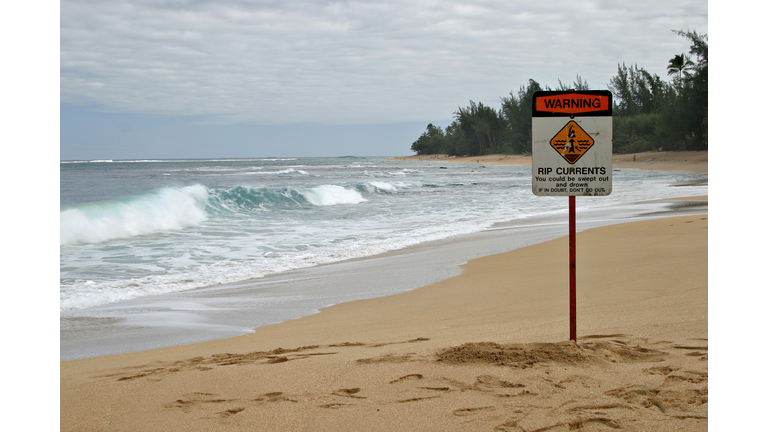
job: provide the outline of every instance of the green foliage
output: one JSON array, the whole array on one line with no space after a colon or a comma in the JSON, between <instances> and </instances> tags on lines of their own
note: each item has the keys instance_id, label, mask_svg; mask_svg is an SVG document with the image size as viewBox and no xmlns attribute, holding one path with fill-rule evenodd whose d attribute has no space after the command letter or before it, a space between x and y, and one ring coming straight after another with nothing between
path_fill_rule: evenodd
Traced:
<instances>
[{"instance_id":1,"label":"green foliage","mask_svg":"<svg viewBox=\"0 0 768 432\"><path fill-rule=\"evenodd\" d=\"M696 58L696 62L692 65L692 74L680 77L675 84L679 94L678 103L677 119L684 132L683 150L699 150L706 149L708 145L708 51L707 34L700 35L695 32L689 32L675 31L675 33L688 39L691 43L690 54Z\"/></svg>"},{"instance_id":2,"label":"green foliage","mask_svg":"<svg viewBox=\"0 0 768 432\"><path fill-rule=\"evenodd\" d=\"M588 83L584 80L577 74L577 78L573 85L569 86L563 83L558 78L558 87L554 91L563 91L574 90L578 91L583 90L590 90ZM553 90L549 86L545 86L547 91Z\"/></svg>"},{"instance_id":3,"label":"green foliage","mask_svg":"<svg viewBox=\"0 0 768 432\"><path fill-rule=\"evenodd\" d=\"M531 121L533 93L542 90L541 84L530 78L527 86L521 86L517 94L510 92L509 97L502 97L502 107L498 111L481 103L470 102L468 107L459 107L454 114L454 122L444 130L431 124L427 125L427 130L412 144L411 149L418 154L429 154L440 153L459 156L468 155L481 155L495 153L518 153L531 152ZM560 87L566 89L589 90L589 84L579 76L570 88L558 80Z\"/></svg>"},{"instance_id":4,"label":"green foliage","mask_svg":"<svg viewBox=\"0 0 768 432\"><path fill-rule=\"evenodd\" d=\"M690 55L683 54L675 55L669 62L667 66L668 75L672 76L672 82L668 83L636 66L627 68L626 65L619 65L617 76L611 79L609 86L614 95L614 152L623 153L656 150L702 150L707 148L708 64L708 52L707 35L700 35L695 32L674 31L691 41Z\"/></svg>"},{"instance_id":5,"label":"green foliage","mask_svg":"<svg viewBox=\"0 0 768 432\"><path fill-rule=\"evenodd\" d=\"M614 153L633 153L657 150L659 146L655 137L660 121L661 115L657 113L643 113L632 116L620 116L614 117L613 126L613 149Z\"/></svg>"},{"instance_id":6,"label":"green foliage","mask_svg":"<svg viewBox=\"0 0 768 432\"><path fill-rule=\"evenodd\" d=\"M690 70L695 66L691 59L683 53L684 54L676 55L669 61L669 63L667 67L668 75L676 75L676 78L680 79L684 76L690 76Z\"/></svg>"},{"instance_id":7,"label":"green foliage","mask_svg":"<svg viewBox=\"0 0 768 432\"><path fill-rule=\"evenodd\" d=\"M624 63L618 65L618 74L609 81L608 88L613 92L614 108L613 148L615 153L630 153L657 150L706 150L708 143L707 125L708 101L708 50L707 35L694 32L672 31L692 42L689 52L675 55L668 61L667 72L673 81L668 82L636 65L627 67ZM530 78L528 84L502 98L500 110L471 101L468 107L459 107L454 114L454 122L444 129L429 124L426 130L410 148L418 154L444 153L451 155L480 155L494 153L519 153L531 152L532 99L535 92L542 90L541 84ZM557 90L589 90L589 84L578 75L571 87L558 80ZM553 90L548 85L545 90Z\"/></svg>"},{"instance_id":8,"label":"green foliage","mask_svg":"<svg viewBox=\"0 0 768 432\"><path fill-rule=\"evenodd\" d=\"M657 74L652 75L646 70L635 65L628 67L624 64L618 66L618 75L611 79L608 86L614 96L614 116L632 116L640 114L647 114L657 112L665 103L672 89L668 83L663 82Z\"/></svg>"},{"instance_id":9,"label":"green foliage","mask_svg":"<svg viewBox=\"0 0 768 432\"><path fill-rule=\"evenodd\" d=\"M440 153L446 139L444 131L440 127L436 127L430 123L427 127L427 131L422 134L411 146L411 150L416 152L418 154L429 154Z\"/></svg>"},{"instance_id":10,"label":"green foliage","mask_svg":"<svg viewBox=\"0 0 768 432\"><path fill-rule=\"evenodd\" d=\"M466 154L470 155L489 154L498 150L501 146L501 140L506 125L495 109L485 106L481 103L476 104L470 100L470 106L465 108L460 108L454 114L457 125L463 132L463 142L458 143L456 150L453 154Z\"/></svg>"},{"instance_id":11,"label":"green foliage","mask_svg":"<svg viewBox=\"0 0 768 432\"><path fill-rule=\"evenodd\" d=\"M528 86L521 86L516 96L511 91L509 97L502 98L502 105L501 112L508 128L507 139L506 143L512 152L518 154L525 152L531 152L532 139L531 134L531 123L533 94L537 91L543 90L537 81L529 79Z\"/></svg>"}]
</instances>

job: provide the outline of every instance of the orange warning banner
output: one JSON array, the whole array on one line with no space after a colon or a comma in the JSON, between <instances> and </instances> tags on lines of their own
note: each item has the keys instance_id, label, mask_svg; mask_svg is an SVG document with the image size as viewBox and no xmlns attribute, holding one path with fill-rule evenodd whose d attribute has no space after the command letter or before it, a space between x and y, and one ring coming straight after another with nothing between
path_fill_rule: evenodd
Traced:
<instances>
[{"instance_id":1,"label":"orange warning banner","mask_svg":"<svg viewBox=\"0 0 768 432\"><path fill-rule=\"evenodd\" d=\"M611 111L611 104L610 97L606 95L571 93L564 93L554 95L540 96L536 97L535 110L542 112L573 114L606 111Z\"/></svg>"}]
</instances>

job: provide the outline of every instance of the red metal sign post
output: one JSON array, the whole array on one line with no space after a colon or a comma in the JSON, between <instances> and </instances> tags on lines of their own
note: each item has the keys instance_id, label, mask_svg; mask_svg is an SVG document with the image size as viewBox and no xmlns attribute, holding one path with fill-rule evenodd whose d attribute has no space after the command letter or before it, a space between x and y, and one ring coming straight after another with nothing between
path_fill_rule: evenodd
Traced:
<instances>
[{"instance_id":1,"label":"red metal sign post","mask_svg":"<svg viewBox=\"0 0 768 432\"><path fill-rule=\"evenodd\" d=\"M577 341L576 310L576 243L575 196L608 196L612 189L612 94L605 90L538 91L534 93L532 103L532 192L538 196L569 196L569 275L570 281L569 300L570 322L570 340Z\"/></svg>"},{"instance_id":2,"label":"red metal sign post","mask_svg":"<svg viewBox=\"0 0 768 432\"><path fill-rule=\"evenodd\" d=\"M570 340L576 341L576 256L576 235L575 212L575 196L569 196L569 266L570 288Z\"/></svg>"}]
</instances>

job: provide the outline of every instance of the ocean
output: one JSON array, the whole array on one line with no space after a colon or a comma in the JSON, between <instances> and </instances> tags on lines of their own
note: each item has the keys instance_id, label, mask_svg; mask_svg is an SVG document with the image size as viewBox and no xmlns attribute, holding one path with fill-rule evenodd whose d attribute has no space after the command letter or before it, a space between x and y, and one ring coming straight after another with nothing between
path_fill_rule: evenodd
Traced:
<instances>
[{"instance_id":1,"label":"ocean","mask_svg":"<svg viewBox=\"0 0 768 432\"><path fill-rule=\"evenodd\" d=\"M346 157L189 160L69 161L60 162L60 308L61 360L65 360L155 348L245 334L260 326L308 315L331 304L404 292L460 273L458 265L471 259L567 235L567 197L535 197L531 191L531 166L498 166L449 162ZM707 194L707 174L680 174L635 170L613 170L613 193L606 197L577 197L577 222L580 229L631 220L704 210L693 202L659 202L663 199Z\"/></svg>"}]
</instances>

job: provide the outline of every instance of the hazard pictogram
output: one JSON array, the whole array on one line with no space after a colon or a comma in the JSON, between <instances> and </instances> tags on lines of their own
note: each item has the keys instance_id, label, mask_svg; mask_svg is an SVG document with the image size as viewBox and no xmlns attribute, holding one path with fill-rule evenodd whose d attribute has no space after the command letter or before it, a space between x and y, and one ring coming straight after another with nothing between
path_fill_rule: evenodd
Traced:
<instances>
[{"instance_id":1,"label":"hazard pictogram","mask_svg":"<svg viewBox=\"0 0 768 432\"><path fill-rule=\"evenodd\" d=\"M570 164L573 164L594 145L595 140L574 121L570 120L550 141L551 146Z\"/></svg>"}]
</instances>

